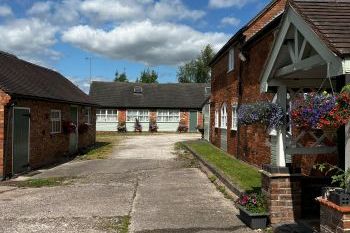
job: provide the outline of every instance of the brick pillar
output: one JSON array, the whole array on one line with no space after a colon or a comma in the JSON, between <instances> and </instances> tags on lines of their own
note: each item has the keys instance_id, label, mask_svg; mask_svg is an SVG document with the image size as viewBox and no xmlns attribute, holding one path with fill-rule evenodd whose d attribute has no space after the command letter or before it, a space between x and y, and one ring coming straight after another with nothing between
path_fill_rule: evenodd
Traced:
<instances>
[{"instance_id":1,"label":"brick pillar","mask_svg":"<svg viewBox=\"0 0 350 233\"><path fill-rule=\"evenodd\" d=\"M121 122L126 122L126 109L118 109L118 120L119 124Z\"/></svg>"},{"instance_id":2,"label":"brick pillar","mask_svg":"<svg viewBox=\"0 0 350 233\"><path fill-rule=\"evenodd\" d=\"M348 206L339 206L325 199L319 198L318 200L320 204L320 232L323 233L341 233L350 232L350 207Z\"/></svg>"},{"instance_id":3,"label":"brick pillar","mask_svg":"<svg viewBox=\"0 0 350 233\"><path fill-rule=\"evenodd\" d=\"M264 165L264 169L262 172L262 189L267 198L269 212L270 216L270 220L271 224L278 224L290 222L294 222L296 219L300 218L301 212L301 183L300 181L301 175L297 174L290 174L288 167L273 167L270 165Z\"/></svg>"}]
</instances>

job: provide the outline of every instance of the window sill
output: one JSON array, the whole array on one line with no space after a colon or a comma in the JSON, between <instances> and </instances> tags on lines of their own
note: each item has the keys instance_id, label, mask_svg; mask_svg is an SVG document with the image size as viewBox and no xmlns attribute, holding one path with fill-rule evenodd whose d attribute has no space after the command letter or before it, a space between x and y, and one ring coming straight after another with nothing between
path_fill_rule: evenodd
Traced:
<instances>
[{"instance_id":1,"label":"window sill","mask_svg":"<svg viewBox=\"0 0 350 233\"><path fill-rule=\"evenodd\" d=\"M231 131L237 131L237 128L231 128Z\"/></svg>"},{"instance_id":2,"label":"window sill","mask_svg":"<svg viewBox=\"0 0 350 233\"><path fill-rule=\"evenodd\" d=\"M50 135L54 135L59 134L62 132L50 132Z\"/></svg>"}]
</instances>

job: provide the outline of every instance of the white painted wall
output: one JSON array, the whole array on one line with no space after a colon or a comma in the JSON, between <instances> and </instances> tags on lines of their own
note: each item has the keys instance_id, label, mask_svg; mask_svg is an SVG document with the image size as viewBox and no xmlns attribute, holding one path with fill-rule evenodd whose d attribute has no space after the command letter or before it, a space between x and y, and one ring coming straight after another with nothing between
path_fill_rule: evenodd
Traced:
<instances>
[{"instance_id":1,"label":"white painted wall","mask_svg":"<svg viewBox=\"0 0 350 233\"><path fill-rule=\"evenodd\" d=\"M158 130L158 132L176 132L179 125L179 123L177 122L157 122Z\"/></svg>"},{"instance_id":2,"label":"white painted wall","mask_svg":"<svg viewBox=\"0 0 350 233\"><path fill-rule=\"evenodd\" d=\"M118 122L96 122L96 131L117 131Z\"/></svg>"}]
</instances>

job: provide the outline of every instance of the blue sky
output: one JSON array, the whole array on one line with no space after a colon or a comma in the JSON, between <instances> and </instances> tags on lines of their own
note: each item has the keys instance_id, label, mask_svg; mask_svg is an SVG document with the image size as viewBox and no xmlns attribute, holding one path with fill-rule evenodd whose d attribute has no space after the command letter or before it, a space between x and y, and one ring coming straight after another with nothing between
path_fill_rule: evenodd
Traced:
<instances>
[{"instance_id":1,"label":"blue sky","mask_svg":"<svg viewBox=\"0 0 350 233\"><path fill-rule=\"evenodd\" d=\"M0 50L12 53L23 59L57 70L71 80L83 90L88 92L89 84L89 61L86 57L92 57L92 79L109 81L113 80L115 71L126 72L129 80L134 81L143 69L150 67L159 73L159 83L176 82L176 72L179 65L197 56L200 51L206 44L210 44L217 50L241 27L246 23L270 1L268 0L62 0L58 1L50 0L41 1L27 0L0 0Z\"/></svg>"}]
</instances>

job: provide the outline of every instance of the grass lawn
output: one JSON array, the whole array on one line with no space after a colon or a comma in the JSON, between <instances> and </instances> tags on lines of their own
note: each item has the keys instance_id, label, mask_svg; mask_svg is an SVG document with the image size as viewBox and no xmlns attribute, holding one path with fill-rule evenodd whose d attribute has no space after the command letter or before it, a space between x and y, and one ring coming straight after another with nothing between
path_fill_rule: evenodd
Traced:
<instances>
[{"instance_id":1,"label":"grass lawn","mask_svg":"<svg viewBox=\"0 0 350 233\"><path fill-rule=\"evenodd\" d=\"M207 142L203 141L188 141L183 143L186 145L199 155L204 160L219 170L229 178L233 183L237 185L242 189L248 192L251 191L256 191L261 188L261 175L257 169L242 162L236 159L224 152Z\"/></svg>"}]
</instances>

